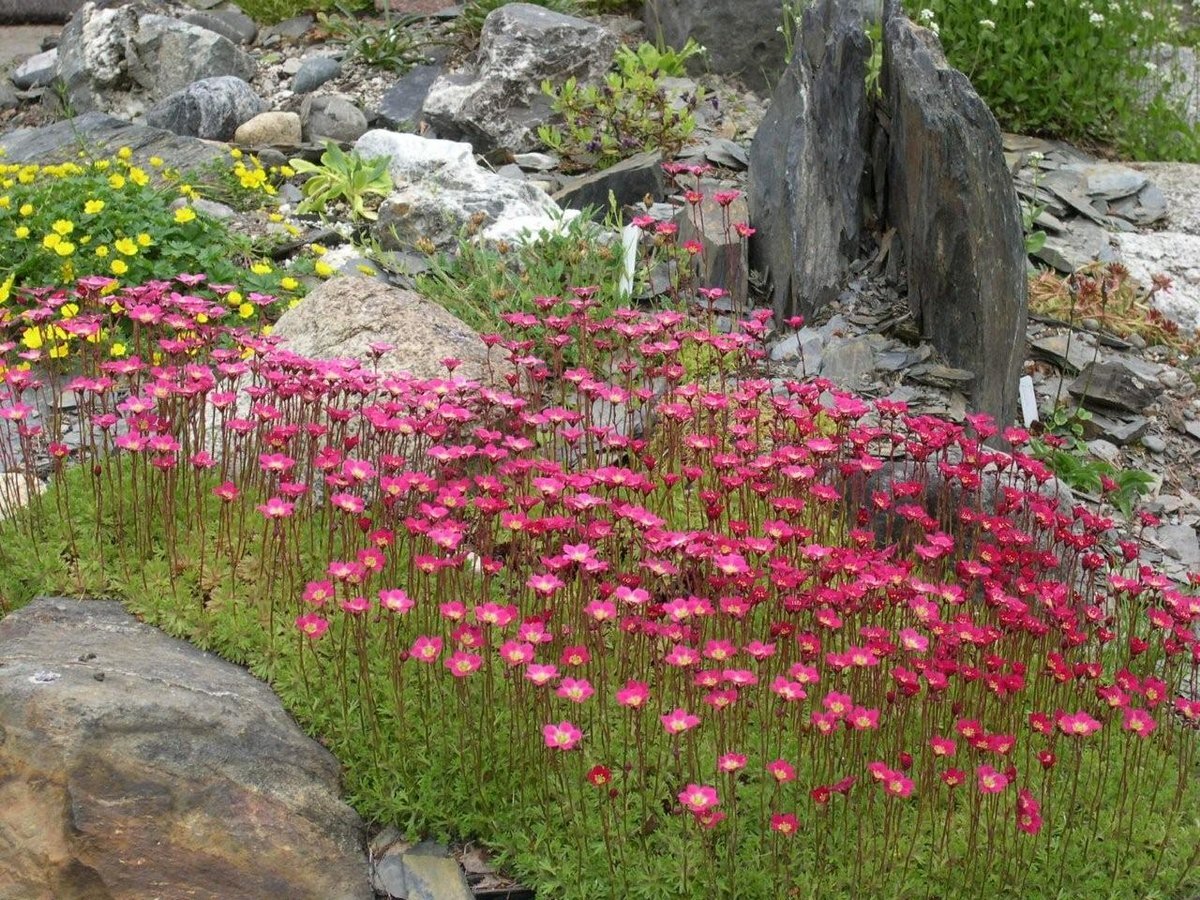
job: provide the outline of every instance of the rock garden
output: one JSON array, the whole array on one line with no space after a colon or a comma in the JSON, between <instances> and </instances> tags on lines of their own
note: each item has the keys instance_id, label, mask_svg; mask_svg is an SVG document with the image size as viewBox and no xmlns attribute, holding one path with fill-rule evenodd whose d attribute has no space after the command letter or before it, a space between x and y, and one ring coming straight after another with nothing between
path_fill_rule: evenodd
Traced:
<instances>
[{"instance_id":1,"label":"rock garden","mask_svg":"<svg viewBox=\"0 0 1200 900\"><path fill-rule=\"evenodd\" d=\"M1200 391L1200 141L1196 3L1167 0L610 0L325 2L321 0L0 3L0 20L44 23L44 42L5 62L0 108L0 898L403 898L1194 897L1200 890Z\"/></svg>"}]
</instances>

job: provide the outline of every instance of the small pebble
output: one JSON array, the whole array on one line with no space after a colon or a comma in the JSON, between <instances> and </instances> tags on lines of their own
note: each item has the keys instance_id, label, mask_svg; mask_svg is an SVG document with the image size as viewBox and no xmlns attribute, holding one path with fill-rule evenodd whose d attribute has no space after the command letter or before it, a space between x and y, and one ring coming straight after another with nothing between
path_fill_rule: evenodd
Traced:
<instances>
[{"instance_id":1,"label":"small pebble","mask_svg":"<svg viewBox=\"0 0 1200 900\"><path fill-rule=\"evenodd\" d=\"M102 670L98 672L94 673L93 677L95 681L102 682L105 680L105 674Z\"/></svg>"},{"instance_id":2,"label":"small pebble","mask_svg":"<svg viewBox=\"0 0 1200 900\"><path fill-rule=\"evenodd\" d=\"M1148 450L1153 453L1158 454L1165 452L1166 448L1166 443L1162 438L1156 435L1145 435L1141 440L1142 445Z\"/></svg>"}]
</instances>

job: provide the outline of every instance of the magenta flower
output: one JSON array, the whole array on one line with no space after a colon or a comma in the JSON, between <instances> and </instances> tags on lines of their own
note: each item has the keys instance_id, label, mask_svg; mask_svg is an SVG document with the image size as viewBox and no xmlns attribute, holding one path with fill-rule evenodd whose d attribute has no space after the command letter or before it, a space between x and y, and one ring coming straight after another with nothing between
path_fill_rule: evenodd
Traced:
<instances>
[{"instance_id":1,"label":"magenta flower","mask_svg":"<svg viewBox=\"0 0 1200 900\"><path fill-rule=\"evenodd\" d=\"M256 506L256 509L268 519L278 519L290 517L293 513L294 509L294 504L286 501L278 497L272 497L263 504Z\"/></svg>"},{"instance_id":2,"label":"magenta flower","mask_svg":"<svg viewBox=\"0 0 1200 900\"><path fill-rule=\"evenodd\" d=\"M670 713L660 716L660 720L668 733L674 735L681 734L700 724L700 718L681 708L677 708Z\"/></svg>"},{"instance_id":3,"label":"magenta flower","mask_svg":"<svg viewBox=\"0 0 1200 900\"><path fill-rule=\"evenodd\" d=\"M482 666L482 659L479 655L463 650L457 650L444 661L444 665L454 677L459 678L467 677L477 671Z\"/></svg>"},{"instance_id":4,"label":"magenta flower","mask_svg":"<svg viewBox=\"0 0 1200 900\"><path fill-rule=\"evenodd\" d=\"M695 814L702 814L716 807L719 803L719 796L716 788L711 786L689 783L678 795L679 802L687 809Z\"/></svg>"},{"instance_id":5,"label":"magenta flower","mask_svg":"<svg viewBox=\"0 0 1200 900\"><path fill-rule=\"evenodd\" d=\"M1146 738L1156 729L1157 724L1147 711L1143 709L1125 708L1123 712L1123 728L1141 738Z\"/></svg>"},{"instance_id":6,"label":"magenta flower","mask_svg":"<svg viewBox=\"0 0 1200 900\"><path fill-rule=\"evenodd\" d=\"M419 636L414 641L409 650L410 657L425 663L432 663L436 661L442 650L443 642L440 637L432 636Z\"/></svg>"},{"instance_id":7,"label":"magenta flower","mask_svg":"<svg viewBox=\"0 0 1200 900\"><path fill-rule=\"evenodd\" d=\"M1008 777L1003 773L998 771L991 766L985 764L977 768L978 789L982 793L989 794L1000 793L1008 784Z\"/></svg>"},{"instance_id":8,"label":"magenta flower","mask_svg":"<svg viewBox=\"0 0 1200 900\"><path fill-rule=\"evenodd\" d=\"M310 613L296 618L296 627L312 640L318 639L325 634L329 627L329 622L320 616L314 613Z\"/></svg>"},{"instance_id":9,"label":"magenta flower","mask_svg":"<svg viewBox=\"0 0 1200 900\"><path fill-rule=\"evenodd\" d=\"M1083 711L1079 711L1073 714L1064 714L1058 717L1057 724L1060 730L1066 735L1074 737L1085 737L1097 731L1102 727L1101 723Z\"/></svg>"},{"instance_id":10,"label":"magenta flower","mask_svg":"<svg viewBox=\"0 0 1200 900\"><path fill-rule=\"evenodd\" d=\"M648 685L637 681L627 681L624 688L617 690L616 697L618 704L631 708L640 708L648 701L650 694Z\"/></svg>"},{"instance_id":11,"label":"magenta flower","mask_svg":"<svg viewBox=\"0 0 1200 900\"><path fill-rule=\"evenodd\" d=\"M378 594L378 600L380 607L394 613L401 614L406 613L414 607L414 602L403 589L381 589Z\"/></svg>"},{"instance_id":12,"label":"magenta flower","mask_svg":"<svg viewBox=\"0 0 1200 900\"><path fill-rule=\"evenodd\" d=\"M555 724L548 724L543 727L544 742L546 747L562 751L568 751L574 748L582 738L582 732L571 722L565 720Z\"/></svg>"},{"instance_id":13,"label":"magenta flower","mask_svg":"<svg viewBox=\"0 0 1200 900\"><path fill-rule=\"evenodd\" d=\"M587 679L563 678L555 693L559 697L577 703L582 703L594 694L595 690Z\"/></svg>"}]
</instances>

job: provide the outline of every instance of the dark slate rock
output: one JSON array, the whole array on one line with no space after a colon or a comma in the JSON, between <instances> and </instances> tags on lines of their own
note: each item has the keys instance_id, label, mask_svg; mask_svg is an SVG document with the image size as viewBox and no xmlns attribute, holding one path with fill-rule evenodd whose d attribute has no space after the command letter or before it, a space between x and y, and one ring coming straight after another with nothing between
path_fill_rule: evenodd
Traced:
<instances>
[{"instance_id":1,"label":"dark slate rock","mask_svg":"<svg viewBox=\"0 0 1200 900\"><path fill-rule=\"evenodd\" d=\"M0 25L12 25L54 23L65 23L83 4L84 0L0 0Z\"/></svg>"},{"instance_id":2,"label":"dark slate rock","mask_svg":"<svg viewBox=\"0 0 1200 900\"><path fill-rule=\"evenodd\" d=\"M743 171L749 167L749 156L743 148L732 140L722 138L714 141L704 148L703 155L708 162L736 171Z\"/></svg>"},{"instance_id":3,"label":"dark slate rock","mask_svg":"<svg viewBox=\"0 0 1200 900\"><path fill-rule=\"evenodd\" d=\"M146 120L149 125L166 129L177 134L215 140L230 140L239 126L265 110L267 105L245 81L232 75L200 80L169 96L146 112Z\"/></svg>"},{"instance_id":4,"label":"dark slate rock","mask_svg":"<svg viewBox=\"0 0 1200 900\"><path fill-rule=\"evenodd\" d=\"M247 45L254 43L258 33L258 28L253 19L236 6L224 6L206 11L190 13L182 17L182 21L202 27L220 34L236 44Z\"/></svg>"},{"instance_id":5,"label":"dark slate rock","mask_svg":"<svg viewBox=\"0 0 1200 900\"><path fill-rule=\"evenodd\" d=\"M421 65L415 66L399 79L381 98L379 107L375 114L375 120L389 128L414 130L420 121L423 106L433 84L445 71L441 65Z\"/></svg>"},{"instance_id":6,"label":"dark slate rock","mask_svg":"<svg viewBox=\"0 0 1200 900\"><path fill-rule=\"evenodd\" d=\"M1140 414L1162 394L1163 387L1157 380L1147 377L1148 373L1120 357L1087 366L1068 387L1068 391L1088 408L1099 406Z\"/></svg>"},{"instance_id":7,"label":"dark slate rock","mask_svg":"<svg viewBox=\"0 0 1200 900\"><path fill-rule=\"evenodd\" d=\"M235 76L248 82L254 77L256 62L232 41L220 34L209 29L164 16L148 14L138 17L136 33L127 38L126 62L130 76L153 98L160 99L186 88L196 81L224 76Z\"/></svg>"},{"instance_id":8,"label":"dark slate rock","mask_svg":"<svg viewBox=\"0 0 1200 900\"><path fill-rule=\"evenodd\" d=\"M340 61L328 56L313 56L304 60L292 80L291 89L296 94L305 94L310 93L340 73L342 67Z\"/></svg>"},{"instance_id":9,"label":"dark slate rock","mask_svg":"<svg viewBox=\"0 0 1200 900\"><path fill-rule=\"evenodd\" d=\"M98 112L89 112L75 118L36 128L19 129L0 138L0 145L6 148L5 160L9 162L28 162L51 163L77 160L82 149L97 157L109 156L125 145L132 149L134 159L144 166L153 155L162 158L169 167L184 170L197 168L227 155L224 149L195 138L180 136L159 128L132 124Z\"/></svg>"},{"instance_id":10,"label":"dark slate rock","mask_svg":"<svg viewBox=\"0 0 1200 900\"><path fill-rule=\"evenodd\" d=\"M750 247L752 267L768 275L777 320L799 313L809 316L836 298L851 261L858 256L862 217L862 199L868 127L865 98L865 73L871 50L858 10L844 0L817 0L804 14L802 38L776 90L750 149L749 196L751 223L757 230Z\"/></svg>"},{"instance_id":11,"label":"dark slate rock","mask_svg":"<svg viewBox=\"0 0 1200 900\"><path fill-rule=\"evenodd\" d=\"M300 109L305 140L315 142L330 140L338 142L353 142L363 135L369 127L365 114L348 98L337 94L315 95L306 95Z\"/></svg>"},{"instance_id":12,"label":"dark slate rock","mask_svg":"<svg viewBox=\"0 0 1200 900\"><path fill-rule=\"evenodd\" d=\"M564 208L582 209L588 206L596 207L596 218L603 220L609 209L609 193L613 193L619 206L640 203L648 194L656 201L664 196L665 188L661 153L657 151L647 151L626 159L606 169L568 180L552 197Z\"/></svg>"},{"instance_id":13,"label":"dark slate rock","mask_svg":"<svg viewBox=\"0 0 1200 900\"><path fill-rule=\"evenodd\" d=\"M306 14L287 19L266 28L261 33L261 40L265 41L272 38L279 42L292 44L299 43L307 32L315 26L315 18L311 15Z\"/></svg>"},{"instance_id":14,"label":"dark slate rock","mask_svg":"<svg viewBox=\"0 0 1200 900\"><path fill-rule=\"evenodd\" d=\"M782 14L780 0L646 0L643 9L643 20L648 40L681 49L691 37L708 50L704 58L694 57L688 63L695 74L706 71L737 76L751 89L763 92L776 83L785 63L785 45L779 29Z\"/></svg>"},{"instance_id":15,"label":"dark slate rock","mask_svg":"<svg viewBox=\"0 0 1200 900\"><path fill-rule=\"evenodd\" d=\"M1003 157L1001 133L992 114L962 73L948 66L936 36L896 12L886 24L882 80L889 105L890 128L886 175L886 220L897 229L891 252L906 265L909 301L918 324L950 365L975 372L972 406L1006 424L1017 409L1019 371L1024 358L1027 305L1026 259L1018 201Z\"/></svg>"}]
</instances>

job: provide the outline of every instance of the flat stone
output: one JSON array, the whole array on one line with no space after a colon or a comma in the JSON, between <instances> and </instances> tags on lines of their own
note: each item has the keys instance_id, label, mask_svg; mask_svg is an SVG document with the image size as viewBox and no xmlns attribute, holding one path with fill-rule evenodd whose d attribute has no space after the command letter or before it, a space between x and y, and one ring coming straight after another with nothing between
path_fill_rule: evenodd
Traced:
<instances>
[{"instance_id":1,"label":"flat stone","mask_svg":"<svg viewBox=\"0 0 1200 900\"><path fill-rule=\"evenodd\" d=\"M1140 440L1149 428L1149 421L1146 417L1138 416L1128 420L1113 419L1100 413L1093 413L1090 418L1084 425L1085 436L1098 438L1117 446L1126 446Z\"/></svg>"},{"instance_id":2,"label":"flat stone","mask_svg":"<svg viewBox=\"0 0 1200 900\"><path fill-rule=\"evenodd\" d=\"M1149 225L1159 221L1167 216L1169 209L1167 200L1160 187L1148 182L1136 195L1123 198L1111 204L1109 211L1111 215L1118 216L1136 225Z\"/></svg>"},{"instance_id":3,"label":"flat stone","mask_svg":"<svg viewBox=\"0 0 1200 900\"><path fill-rule=\"evenodd\" d=\"M749 167L749 156L746 150L732 140L722 138L714 141L707 145L703 151L704 158L712 164L736 171L743 171Z\"/></svg>"},{"instance_id":4,"label":"flat stone","mask_svg":"<svg viewBox=\"0 0 1200 900\"><path fill-rule=\"evenodd\" d=\"M1044 246L1031 255L1064 274L1070 274L1097 261L1106 262L1117 260L1121 254L1114 250L1111 243L1115 238L1103 228L1087 220L1075 219L1065 222L1065 228L1060 234L1048 234Z\"/></svg>"},{"instance_id":5,"label":"flat stone","mask_svg":"<svg viewBox=\"0 0 1200 900\"><path fill-rule=\"evenodd\" d=\"M99 112L91 112L50 125L13 131L0 138L0 145L6 148L5 161L47 163L77 160L81 141L98 157L115 154L120 147L129 146L139 164L146 166L151 157L161 157L169 167L184 170L200 167L215 160L227 157L227 149L195 138L176 135L163 129L133 124Z\"/></svg>"},{"instance_id":6,"label":"flat stone","mask_svg":"<svg viewBox=\"0 0 1200 900\"><path fill-rule=\"evenodd\" d=\"M317 20L311 15L305 14L292 17L270 26L263 30L260 38L277 38L283 43L299 43L314 26Z\"/></svg>"},{"instance_id":7,"label":"flat stone","mask_svg":"<svg viewBox=\"0 0 1200 900\"><path fill-rule=\"evenodd\" d=\"M1165 196L1169 205L1168 222L1170 231L1200 236L1200 164L1152 162L1135 164Z\"/></svg>"},{"instance_id":8,"label":"flat stone","mask_svg":"<svg viewBox=\"0 0 1200 900\"><path fill-rule=\"evenodd\" d=\"M525 171L545 172L555 170L560 163L558 158L551 154L536 152L514 154L511 161Z\"/></svg>"},{"instance_id":9,"label":"flat stone","mask_svg":"<svg viewBox=\"0 0 1200 900\"><path fill-rule=\"evenodd\" d=\"M1157 435L1146 434L1142 436L1141 441L1142 446L1152 453L1161 454L1165 452L1167 448L1166 442L1162 438Z\"/></svg>"},{"instance_id":10,"label":"flat stone","mask_svg":"<svg viewBox=\"0 0 1200 900\"><path fill-rule=\"evenodd\" d=\"M42 598L0 620L0 772L0 846L5 847L2 895L10 898L319 897L331 900L369 900L372 894L362 848L362 822L340 797L338 760L301 731L270 688L243 669L137 621L116 602Z\"/></svg>"},{"instance_id":11,"label":"flat stone","mask_svg":"<svg viewBox=\"0 0 1200 900\"><path fill-rule=\"evenodd\" d=\"M1086 365L1104 357L1098 355L1098 347L1095 340L1091 335L1081 332L1075 332L1070 334L1055 334L1042 337L1030 342L1030 350L1034 356L1049 361L1061 370L1076 373L1083 369Z\"/></svg>"},{"instance_id":12,"label":"flat stone","mask_svg":"<svg viewBox=\"0 0 1200 900\"><path fill-rule=\"evenodd\" d=\"M376 889L394 897L406 900L472 900L473 896L462 869L443 846L428 842L422 842L414 846L395 844L375 863L374 882Z\"/></svg>"},{"instance_id":13,"label":"flat stone","mask_svg":"<svg viewBox=\"0 0 1200 900\"><path fill-rule=\"evenodd\" d=\"M1195 530L1192 526L1183 524L1158 526L1152 533L1154 539L1162 548L1166 555L1179 561L1186 566L1193 567L1200 565L1200 541Z\"/></svg>"},{"instance_id":14,"label":"flat stone","mask_svg":"<svg viewBox=\"0 0 1200 900\"><path fill-rule=\"evenodd\" d=\"M1101 439L1095 439L1088 442L1086 446L1092 455L1110 464L1116 464L1120 458L1120 451L1119 447L1108 441Z\"/></svg>"},{"instance_id":15,"label":"flat stone","mask_svg":"<svg viewBox=\"0 0 1200 900\"><path fill-rule=\"evenodd\" d=\"M1148 178L1144 173L1116 163L1097 162L1088 164L1068 164L1059 170L1072 172L1082 176L1084 183L1084 191L1091 197L1112 200L1136 195L1148 182Z\"/></svg>"},{"instance_id":16,"label":"flat stone","mask_svg":"<svg viewBox=\"0 0 1200 900\"><path fill-rule=\"evenodd\" d=\"M207 10L188 13L182 17L182 21L202 27L220 34L236 44L247 45L253 44L258 34L258 27L252 18L244 13L240 8L230 3L225 3Z\"/></svg>"},{"instance_id":17,"label":"flat stone","mask_svg":"<svg viewBox=\"0 0 1200 900\"><path fill-rule=\"evenodd\" d=\"M1079 376L1068 387L1069 393L1089 408L1097 404L1140 414L1159 397L1163 389L1157 379L1150 379L1127 364L1125 358L1116 358L1086 366Z\"/></svg>"},{"instance_id":18,"label":"flat stone","mask_svg":"<svg viewBox=\"0 0 1200 900\"><path fill-rule=\"evenodd\" d=\"M341 143L354 142L368 130L368 121L365 115L350 98L339 94L308 94L300 106L300 114L305 141L316 142L330 140Z\"/></svg>"},{"instance_id":19,"label":"flat stone","mask_svg":"<svg viewBox=\"0 0 1200 900\"><path fill-rule=\"evenodd\" d=\"M823 350L820 371L821 376L827 378L840 387L849 390L859 390L868 382L875 368L875 362L872 344L866 336L834 339Z\"/></svg>"},{"instance_id":20,"label":"flat stone","mask_svg":"<svg viewBox=\"0 0 1200 900\"><path fill-rule=\"evenodd\" d=\"M619 207L641 203L646 196L656 201L663 198L665 191L662 158L660 151L646 151L621 161L610 167L583 176L568 179L552 198L565 208L578 209L593 207L597 220L603 220L608 213L610 192L614 194Z\"/></svg>"},{"instance_id":21,"label":"flat stone","mask_svg":"<svg viewBox=\"0 0 1200 900\"><path fill-rule=\"evenodd\" d=\"M749 218L748 204L744 196L739 196L723 207L715 200L715 192L710 189L697 207L682 210L679 217L679 237L681 242L695 240L700 242L702 251L695 259L698 284L711 288L722 288L727 291L729 300L736 310L748 310L748 240L737 233L734 224L747 222Z\"/></svg>"}]
</instances>

